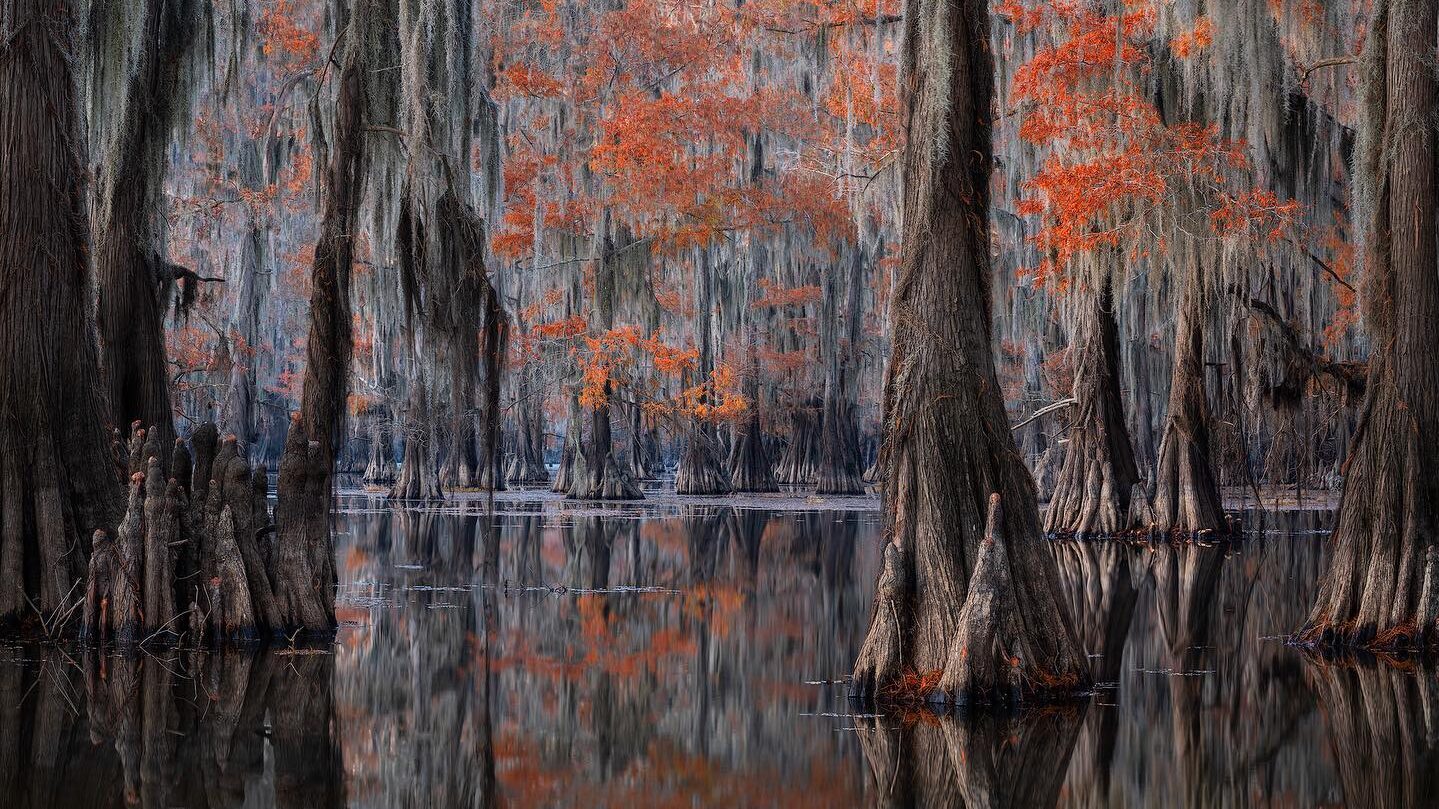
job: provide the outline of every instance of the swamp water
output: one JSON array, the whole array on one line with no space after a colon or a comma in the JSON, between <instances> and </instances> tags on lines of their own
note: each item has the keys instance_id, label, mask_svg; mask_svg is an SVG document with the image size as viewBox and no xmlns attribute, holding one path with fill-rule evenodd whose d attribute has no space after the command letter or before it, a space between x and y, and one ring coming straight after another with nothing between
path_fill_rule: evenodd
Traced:
<instances>
[{"instance_id":1,"label":"swamp water","mask_svg":"<svg viewBox=\"0 0 1439 809\"><path fill-rule=\"evenodd\" d=\"M1277 637L1302 623L1322 566L1327 516L1312 511L1250 518L1251 538L1228 548L1058 545L1061 575L1100 685L1088 703L999 718L941 719L919 709L903 716L857 716L842 685L867 626L880 530L873 500L840 501L848 510L830 512L800 498L752 499L750 509L660 497L641 505L599 507L516 493L501 495L491 518L479 500L428 510L389 511L378 498L344 495L337 523L341 631L333 651L296 648L214 654L170 650L129 659L57 648L0 647L0 807L166 807L813 806L1407 806L1439 801L1439 677L1403 668L1340 668L1309 660Z\"/></svg>"}]
</instances>

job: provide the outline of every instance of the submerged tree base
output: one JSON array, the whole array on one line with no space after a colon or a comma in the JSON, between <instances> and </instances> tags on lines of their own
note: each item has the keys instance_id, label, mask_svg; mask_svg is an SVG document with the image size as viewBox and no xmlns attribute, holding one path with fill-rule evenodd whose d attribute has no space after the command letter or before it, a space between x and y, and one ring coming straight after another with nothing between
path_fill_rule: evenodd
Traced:
<instances>
[{"instance_id":1,"label":"submerged tree base","mask_svg":"<svg viewBox=\"0 0 1439 809\"><path fill-rule=\"evenodd\" d=\"M974 706L1020 706L1033 702L1051 702L1085 698L1087 676L1081 660L1047 660L1023 619L1012 573L1000 495L990 497L987 524L943 669L920 672L900 670L902 636L899 612L905 581L900 549L891 543L885 547L883 568L878 581L879 603L852 684L852 694L860 699L894 706L921 702L964 709Z\"/></svg>"}]
</instances>

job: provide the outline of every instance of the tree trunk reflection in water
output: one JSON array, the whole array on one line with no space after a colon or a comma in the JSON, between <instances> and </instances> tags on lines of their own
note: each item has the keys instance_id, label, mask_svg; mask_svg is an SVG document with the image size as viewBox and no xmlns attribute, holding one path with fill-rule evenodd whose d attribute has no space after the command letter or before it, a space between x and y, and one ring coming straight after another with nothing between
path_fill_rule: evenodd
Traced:
<instances>
[{"instance_id":1,"label":"tree trunk reflection in water","mask_svg":"<svg viewBox=\"0 0 1439 809\"><path fill-rule=\"evenodd\" d=\"M923 714L892 728L893 720L870 720L858 731L868 767L869 791L878 807L948 807L1016 807L1055 807L1086 711L1082 705L1030 712L1019 716L1005 717L979 713L961 718Z\"/></svg>"},{"instance_id":2,"label":"tree trunk reflection in water","mask_svg":"<svg viewBox=\"0 0 1439 809\"><path fill-rule=\"evenodd\" d=\"M303 809L345 806L346 796L333 690L334 656L326 652L298 650L263 652L178 652L134 657L83 655L76 659L54 650L31 650L23 663L6 661L0 670L0 792L15 809L67 806L106 807L137 806L156 809L179 806Z\"/></svg>"},{"instance_id":3,"label":"tree trunk reflection in water","mask_svg":"<svg viewBox=\"0 0 1439 809\"><path fill-rule=\"evenodd\" d=\"M1402 670L1385 667L1332 665L1312 658L1305 672L1321 707L1330 736L1330 745L1346 805L1385 809L1439 806L1439 699L1439 675L1432 670Z\"/></svg>"}]
</instances>

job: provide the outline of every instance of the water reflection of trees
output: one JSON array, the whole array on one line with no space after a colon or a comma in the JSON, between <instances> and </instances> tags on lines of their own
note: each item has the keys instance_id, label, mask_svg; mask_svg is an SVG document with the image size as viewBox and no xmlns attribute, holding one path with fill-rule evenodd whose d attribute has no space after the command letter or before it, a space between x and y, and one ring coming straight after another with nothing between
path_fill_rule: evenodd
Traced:
<instances>
[{"instance_id":1,"label":"water reflection of trees","mask_svg":"<svg viewBox=\"0 0 1439 809\"><path fill-rule=\"evenodd\" d=\"M804 685L803 680L837 678L848 669L861 628L868 580L854 571L860 515L831 513L785 514L710 507L669 519L632 520L622 514L510 512L495 519L437 512L349 515L354 547L340 549L351 591L366 597L362 626L343 636L339 680L357 793L371 806L412 789L437 789L440 773L489 759L500 799L518 805L785 801L797 805L844 805L857 799L859 776L846 768L859 754L854 735L835 732L836 719L803 718L801 714L848 712L842 686ZM498 572L482 577L464 538L478 549L490 530ZM421 734L454 746L456 766L419 760L447 755L413 740ZM488 755L468 742L487 732L492 740ZM431 805L483 805L485 801L457 804L435 797ZM479 693L486 693L487 717L480 717Z\"/></svg>"},{"instance_id":2,"label":"water reflection of trees","mask_svg":"<svg viewBox=\"0 0 1439 809\"><path fill-rule=\"evenodd\" d=\"M1439 806L1439 674L1432 670L1369 665L1335 665L1316 660L1305 666L1307 675L1325 718L1330 745L1345 804L1380 809Z\"/></svg>"},{"instance_id":3,"label":"water reflection of trees","mask_svg":"<svg viewBox=\"0 0 1439 809\"><path fill-rule=\"evenodd\" d=\"M344 771L339 740L334 737L333 655L299 650L218 653L182 652L126 658L49 650L26 651L22 662L0 664L0 793L11 807L83 806L92 808L136 806L158 809L179 806L207 808L336 807L345 805Z\"/></svg>"},{"instance_id":4,"label":"water reflection of trees","mask_svg":"<svg viewBox=\"0 0 1439 809\"><path fill-rule=\"evenodd\" d=\"M1017 716L976 715L959 717L918 714L900 722L893 719L871 720L859 731L868 768L867 788L872 806L937 808L948 807L1042 808L1056 806L1085 713L1082 705L1029 711Z\"/></svg>"},{"instance_id":5,"label":"water reflection of trees","mask_svg":"<svg viewBox=\"0 0 1439 809\"><path fill-rule=\"evenodd\" d=\"M1117 694L1101 693L1092 709L1072 767L1067 804L1079 805L1239 806L1282 797L1306 805L1324 800L1333 788L1332 774L1312 749L1318 721L1298 656L1277 637L1302 623L1322 561L1322 543L1314 538L1316 514L1288 515L1270 536L1224 547L1195 544L1130 546L1114 543L1060 544L1056 549L1080 635L1094 660L1096 681L1118 681ZM1117 653L1114 637L1122 632L1129 638Z\"/></svg>"}]
</instances>

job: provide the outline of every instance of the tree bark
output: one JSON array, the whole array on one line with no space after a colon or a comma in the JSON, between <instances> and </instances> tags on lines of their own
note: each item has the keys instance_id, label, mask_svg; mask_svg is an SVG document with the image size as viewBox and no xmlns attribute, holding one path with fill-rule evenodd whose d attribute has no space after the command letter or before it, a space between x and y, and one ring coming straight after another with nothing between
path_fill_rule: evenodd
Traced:
<instances>
[{"instance_id":1,"label":"tree bark","mask_svg":"<svg viewBox=\"0 0 1439 809\"><path fill-rule=\"evenodd\" d=\"M729 471L735 491L761 493L778 491L769 455L765 444L755 397L751 394L751 402L748 415L734 442L729 461Z\"/></svg>"},{"instance_id":2,"label":"tree bark","mask_svg":"<svg viewBox=\"0 0 1439 809\"><path fill-rule=\"evenodd\" d=\"M1082 539L1095 534L1112 535L1129 528L1130 494L1140 478L1125 423L1118 365L1118 333L1109 281L1107 277L1084 308L1074 355L1075 367L1072 397L1075 402L1063 465L1045 516L1045 531L1051 534L1072 534Z\"/></svg>"},{"instance_id":3,"label":"tree bark","mask_svg":"<svg viewBox=\"0 0 1439 809\"><path fill-rule=\"evenodd\" d=\"M97 317L101 348L101 363L108 385L113 424L125 424L136 418L156 432L161 445L168 447L175 437L165 345L164 320L175 276L165 254L162 202L167 150L171 143L170 122L188 89L179 85L186 50L195 44L200 33L191 28L195 13L186 0L177 5L165 0L142 0L138 4L140 38L134 52L135 65L114 65L108 47L92 46L96 75L126 69L129 76L116 120L99 143L100 168L95 217L95 263L98 287ZM125 27L106 10L91 25ZM130 4L115 4L115 12L135 15L136 8L119 9ZM92 92L106 92L103 81ZM162 456L160 463L166 467L171 459Z\"/></svg>"},{"instance_id":4,"label":"tree bark","mask_svg":"<svg viewBox=\"0 0 1439 809\"><path fill-rule=\"evenodd\" d=\"M358 0L351 7L335 105L330 159L323 176L323 206L320 236L315 248L311 280L310 321L299 418L290 428L301 430L302 441L286 441L287 450L309 454L309 442L313 441L323 462L323 497L318 515L293 505L310 501L305 490L315 483L302 477L281 479L277 488L276 523L281 536L304 542L309 558L329 558L326 568L314 570L302 593L283 591L280 598L291 603L308 598L324 598L320 606L332 630L335 624L331 599L322 596L334 590L333 546L329 528L330 501L337 450L343 434L352 346L350 282L366 162L367 73L371 68L366 62L370 26L379 13ZM304 466L299 459L291 459L292 469ZM284 580L282 587L290 587L294 580Z\"/></svg>"},{"instance_id":5,"label":"tree bark","mask_svg":"<svg viewBox=\"0 0 1439 809\"><path fill-rule=\"evenodd\" d=\"M571 498L582 499L628 500L643 499L643 495L637 484L622 470L615 457L611 415L612 383L607 380L604 389L604 402L591 409L591 426L588 442L582 442L574 458L574 473L568 493ZM606 332L614 327L614 310L620 249L607 231L603 238L603 255L596 265L592 307L595 327ZM575 429L578 422L572 422L569 429ZM606 231L610 217L606 212Z\"/></svg>"},{"instance_id":6,"label":"tree bark","mask_svg":"<svg viewBox=\"0 0 1439 809\"><path fill-rule=\"evenodd\" d=\"M691 425L677 468L675 484L677 494L692 495L729 495L734 489L717 441L705 424L696 422Z\"/></svg>"},{"instance_id":7,"label":"tree bark","mask_svg":"<svg viewBox=\"0 0 1439 809\"><path fill-rule=\"evenodd\" d=\"M422 502L443 500L443 493L440 486L438 465L435 454L432 418L429 411L426 384L422 377L411 379L410 400L406 408L404 419L402 463L399 474L389 496L393 500Z\"/></svg>"},{"instance_id":8,"label":"tree bark","mask_svg":"<svg viewBox=\"0 0 1439 809\"><path fill-rule=\"evenodd\" d=\"M1391 649L1439 639L1435 625L1439 610L1439 480L1432 461L1439 456L1439 329L1439 274L1436 270L1436 170L1434 121L1438 88L1432 67L1439 0L1392 0L1378 4L1364 54L1363 135L1355 160L1366 191L1364 306L1374 345L1365 397L1345 474L1345 485L1332 537L1333 554L1302 637L1307 642L1324 647Z\"/></svg>"},{"instance_id":9,"label":"tree bark","mask_svg":"<svg viewBox=\"0 0 1439 809\"><path fill-rule=\"evenodd\" d=\"M1034 484L1013 442L998 381L992 348L989 194L993 165L990 120L994 81L988 5L976 0L908 0L903 62L908 134L904 168L903 250L891 302L895 337L884 388L884 557L867 636L855 666L854 684L861 697L893 695L907 673L927 683L936 672L944 678L948 698L973 702L1071 694L1088 680L1087 666L1060 590L1055 562L1041 535ZM1011 612L966 604L971 596L1004 599ZM967 645L983 658L957 668L952 662ZM977 645L987 635L1011 654L1006 656ZM1017 682L1019 694L992 685Z\"/></svg>"},{"instance_id":10,"label":"tree bark","mask_svg":"<svg viewBox=\"0 0 1439 809\"><path fill-rule=\"evenodd\" d=\"M1154 512L1156 529L1194 536L1202 532L1228 532L1222 502L1212 467L1208 404L1205 389L1204 354L1204 295L1201 262L1195 255L1181 258L1183 268L1181 297L1176 330L1174 368L1171 383L1165 429L1161 440L1155 485Z\"/></svg>"},{"instance_id":11,"label":"tree bark","mask_svg":"<svg viewBox=\"0 0 1439 809\"><path fill-rule=\"evenodd\" d=\"M819 401L810 400L790 411L790 439L775 469L775 478L778 483L789 485L806 485L816 483L818 476L819 439L817 425L819 421L817 415L822 406Z\"/></svg>"},{"instance_id":12,"label":"tree bark","mask_svg":"<svg viewBox=\"0 0 1439 809\"><path fill-rule=\"evenodd\" d=\"M110 450L109 407L102 388L90 302L93 291L80 152L83 142L78 121L73 66L75 19L69 6L34 0L0 0L0 109L0 333L0 553L0 622L31 621L37 610L48 619L69 599L79 598L89 544L96 529L113 530L124 508L124 489Z\"/></svg>"},{"instance_id":13,"label":"tree bark","mask_svg":"<svg viewBox=\"0 0 1439 809\"><path fill-rule=\"evenodd\" d=\"M823 404L821 415L818 465L816 480L818 494L862 494L865 490L854 415L854 375L857 371L858 340L861 334L860 287L862 283L863 253L853 248L846 288L845 318L848 325L846 339L841 342L836 309L837 286L829 273L825 275L826 294L821 314L820 348L826 356Z\"/></svg>"}]
</instances>

